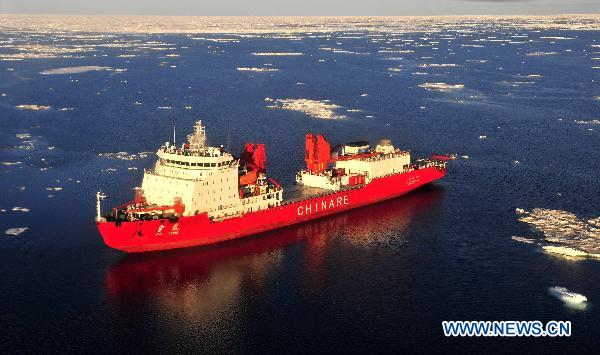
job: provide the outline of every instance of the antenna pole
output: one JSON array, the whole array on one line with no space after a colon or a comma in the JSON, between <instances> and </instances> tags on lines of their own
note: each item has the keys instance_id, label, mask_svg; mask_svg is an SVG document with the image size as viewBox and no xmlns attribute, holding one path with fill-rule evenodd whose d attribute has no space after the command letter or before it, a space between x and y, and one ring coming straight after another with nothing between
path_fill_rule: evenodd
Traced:
<instances>
[{"instance_id":1,"label":"antenna pole","mask_svg":"<svg viewBox=\"0 0 600 355\"><path fill-rule=\"evenodd\" d=\"M176 116L173 116L173 145L176 146Z\"/></svg>"},{"instance_id":2,"label":"antenna pole","mask_svg":"<svg viewBox=\"0 0 600 355\"><path fill-rule=\"evenodd\" d=\"M228 119L227 122L227 150L228 152L232 151L230 149L230 119Z\"/></svg>"}]
</instances>

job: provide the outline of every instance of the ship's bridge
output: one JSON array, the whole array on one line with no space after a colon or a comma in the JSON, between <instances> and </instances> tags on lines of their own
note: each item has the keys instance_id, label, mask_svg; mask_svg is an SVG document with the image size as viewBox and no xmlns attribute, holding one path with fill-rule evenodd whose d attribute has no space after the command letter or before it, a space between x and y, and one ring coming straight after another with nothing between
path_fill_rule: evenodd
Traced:
<instances>
[{"instance_id":1,"label":"ship's bridge","mask_svg":"<svg viewBox=\"0 0 600 355\"><path fill-rule=\"evenodd\" d=\"M206 146L206 131L199 120L194 127L194 132L188 136L188 142L179 147L174 144L167 142L157 151L158 160L153 171L146 171L150 174L188 180L205 180L207 176L225 170L237 171L239 165L239 161L221 147L216 147Z\"/></svg>"},{"instance_id":2,"label":"ship's bridge","mask_svg":"<svg viewBox=\"0 0 600 355\"><path fill-rule=\"evenodd\" d=\"M232 157L232 155L219 149L220 148L210 147L214 151L209 154L198 155L194 154L190 154L186 151L179 150L173 151L161 148L157 153L161 165L185 169L214 169L224 167L230 167L238 162Z\"/></svg>"}]
</instances>

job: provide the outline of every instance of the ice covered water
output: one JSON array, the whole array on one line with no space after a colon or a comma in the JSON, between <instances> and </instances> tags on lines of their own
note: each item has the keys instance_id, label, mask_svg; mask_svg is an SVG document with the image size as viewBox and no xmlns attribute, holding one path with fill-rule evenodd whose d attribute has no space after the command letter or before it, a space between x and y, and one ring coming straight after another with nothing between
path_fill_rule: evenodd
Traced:
<instances>
[{"instance_id":1,"label":"ice covered water","mask_svg":"<svg viewBox=\"0 0 600 355\"><path fill-rule=\"evenodd\" d=\"M577 314L575 334L568 342L490 341L449 342L441 337L438 324L445 319L573 319L573 311L559 306L545 291L552 285L565 285L594 302L600 295L596 257L600 193L598 65L600 29L598 16L402 17L341 18L80 17L0 15L0 231L30 227L17 237L5 234L0 245L0 314L3 345L39 352L80 351L135 352L152 346L155 351L214 352L282 352L301 341L306 351L411 352L473 351L481 343L494 352L566 352L565 343L588 351L600 348L600 310L593 307ZM428 189L377 206L221 246L139 257L126 257L104 246L94 224L96 191L107 193L103 211L131 200L145 169L151 169L156 149L167 141L181 144L197 118L207 124L209 143L238 153L245 142L266 143L268 176L290 188L297 170L304 166L304 138L307 133L323 133L332 144L386 138L415 157L454 153L447 177ZM52 75L39 73L59 69Z\"/></svg>"},{"instance_id":2,"label":"ice covered water","mask_svg":"<svg viewBox=\"0 0 600 355\"><path fill-rule=\"evenodd\" d=\"M530 211L518 208L519 220L532 225L538 230L542 232L545 241L553 244L542 247L544 250L551 253L561 255L568 257L600 257L600 217L597 218L583 219L568 211L556 210L537 208Z\"/></svg>"}]
</instances>

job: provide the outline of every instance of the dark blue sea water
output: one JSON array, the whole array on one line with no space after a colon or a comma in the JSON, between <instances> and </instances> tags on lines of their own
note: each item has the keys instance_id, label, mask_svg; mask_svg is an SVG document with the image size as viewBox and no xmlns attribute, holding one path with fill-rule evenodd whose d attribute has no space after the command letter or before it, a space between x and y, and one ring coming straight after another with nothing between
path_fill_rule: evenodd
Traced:
<instances>
[{"instance_id":1,"label":"dark blue sea water","mask_svg":"<svg viewBox=\"0 0 600 355\"><path fill-rule=\"evenodd\" d=\"M0 62L0 345L4 352L201 352L216 353L409 352L476 351L528 353L598 352L600 343L600 261L569 260L543 253L537 246L511 241L512 236L540 237L541 233L518 221L515 208L544 208L570 211L585 219L600 216L600 125L574 122L600 119L600 35L599 31L533 30L481 26L468 33L449 29L431 33L336 33L289 38L221 35L115 35L7 32L0 34L0 55L26 54L23 60ZM144 170L154 164L153 154L134 160L115 159L98 154L152 152L170 137L174 121L180 138L189 132L196 118L206 123L210 143L229 145L235 153L245 141L266 142L269 175L288 186L303 163L303 136L308 132L322 133L333 143L390 136L396 146L411 150L415 157L436 153L457 154L445 179L405 197L309 223L211 247L142 255L126 255L105 247L94 225L95 192L101 189L109 195L104 207L128 201ZM442 320L571 320L571 338L443 338ZM330 100L346 118L335 120L315 118L302 112L270 108L264 98ZM590 305L584 310L570 309L546 291L557 284L588 296ZM49 69L98 65L111 69L68 74L40 74ZM296 56L256 56L256 52L298 52ZM273 72L241 72L238 67L278 68ZM465 86L441 90L431 89L432 82ZM28 226L19 236L4 235L5 229ZM36 111L16 106L34 104L51 108ZM210 41L230 37L234 42ZM23 206L28 212L11 210Z\"/></svg>"}]
</instances>

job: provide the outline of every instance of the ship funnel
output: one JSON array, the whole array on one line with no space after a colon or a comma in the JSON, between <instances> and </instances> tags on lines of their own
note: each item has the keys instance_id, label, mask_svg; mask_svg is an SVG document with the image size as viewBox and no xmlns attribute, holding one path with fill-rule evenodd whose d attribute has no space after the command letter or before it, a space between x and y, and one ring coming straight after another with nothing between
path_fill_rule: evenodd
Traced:
<instances>
[{"instance_id":1,"label":"ship funnel","mask_svg":"<svg viewBox=\"0 0 600 355\"><path fill-rule=\"evenodd\" d=\"M264 174L266 172L266 168L265 164L266 160L265 145L263 144L246 143L240 157L240 165L246 169L246 174L242 175L239 180L241 186L250 185L255 185L260 174Z\"/></svg>"},{"instance_id":2,"label":"ship funnel","mask_svg":"<svg viewBox=\"0 0 600 355\"><path fill-rule=\"evenodd\" d=\"M265 145L261 143L259 144L250 143L246 143L240 157L240 164L250 170L255 170L259 172L266 172L266 168L265 163L266 162Z\"/></svg>"}]
</instances>

